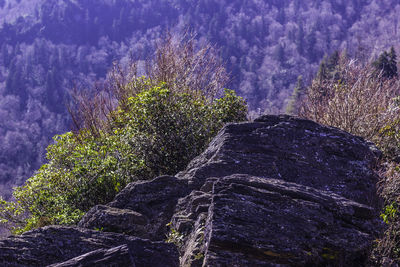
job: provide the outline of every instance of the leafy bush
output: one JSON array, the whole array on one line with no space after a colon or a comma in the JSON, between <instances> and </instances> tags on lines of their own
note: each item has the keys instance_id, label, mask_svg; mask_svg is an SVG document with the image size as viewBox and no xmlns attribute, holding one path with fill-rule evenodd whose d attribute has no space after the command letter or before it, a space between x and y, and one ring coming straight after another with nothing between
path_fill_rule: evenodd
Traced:
<instances>
[{"instance_id":1,"label":"leafy bush","mask_svg":"<svg viewBox=\"0 0 400 267\"><path fill-rule=\"evenodd\" d=\"M212 61L211 50L195 52L191 42L174 43L170 37L157 51L157 56L148 78L136 76L136 64L129 66L128 71L123 71L120 66L116 66L110 75L108 87L90 99L79 95L78 112L72 114L78 128L75 132L70 132L54 137L55 143L47 148L47 164L43 165L23 186L15 188L13 195L15 200L10 202L0 200L0 220L16 233L51 224L76 224L85 212L97 204L104 204L112 200L118 192L130 182L141 179L150 179L163 174L173 175L186 167L190 160L202 152L209 142L226 123L246 120L247 108L246 103L232 91L226 89L221 98L216 98L218 88L224 79L224 72L216 60ZM175 62L194 64L188 72L182 72L182 67Z\"/></svg>"},{"instance_id":2,"label":"leafy bush","mask_svg":"<svg viewBox=\"0 0 400 267\"><path fill-rule=\"evenodd\" d=\"M185 93L174 93L164 84L154 87L150 86L136 96L129 98L127 108L115 110L112 131L104 132L96 137L83 130L76 134L70 132L55 137L55 144L49 146L47 154L48 163L42 166L40 170L22 186L16 188L14 192L15 202L2 202L1 216L4 222L15 227L14 232L19 233L33 228L51 224L72 224L77 222L86 211L95 205L109 202L127 183L139 179L149 179L162 174L174 174L185 167L189 161L204 150L209 141L226 122L246 120L246 106L243 100L232 91L226 90L224 96L209 104L204 97Z\"/></svg>"}]
</instances>

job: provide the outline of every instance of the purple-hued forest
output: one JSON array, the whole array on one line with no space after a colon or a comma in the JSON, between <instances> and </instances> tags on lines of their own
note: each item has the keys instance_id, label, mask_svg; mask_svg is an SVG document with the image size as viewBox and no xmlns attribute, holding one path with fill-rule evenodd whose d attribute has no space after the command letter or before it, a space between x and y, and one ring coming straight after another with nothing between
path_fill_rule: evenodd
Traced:
<instances>
[{"instance_id":1,"label":"purple-hued forest","mask_svg":"<svg viewBox=\"0 0 400 267\"><path fill-rule=\"evenodd\" d=\"M53 136L69 130L72 124L66 106L71 100L70 92L73 88L90 89L94 82L104 79L113 62L145 59L153 53L155 43L167 30L176 31L187 29L196 32L199 40L207 40L216 46L231 76L228 86L246 99L252 114L283 112L299 75L303 75L305 83L309 82L317 70L321 59L337 50L346 51L350 55L367 60L375 58L378 54L392 46L398 49L400 42L400 2L395 0L314 0L201 0L197 1L179 0L0 0L0 193L8 199L12 186L21 184L45 162L45 149Z\"/></svg>"}]
</instances>

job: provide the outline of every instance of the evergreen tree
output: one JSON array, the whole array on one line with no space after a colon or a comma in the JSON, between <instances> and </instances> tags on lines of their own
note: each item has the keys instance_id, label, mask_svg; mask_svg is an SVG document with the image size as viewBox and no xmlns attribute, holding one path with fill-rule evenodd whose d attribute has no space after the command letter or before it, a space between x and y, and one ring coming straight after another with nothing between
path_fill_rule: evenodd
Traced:
<instances>
[{"instance_id":1,"label":"evergreen tree","mask_svg":"<svg viewBox=\"0 0 400 267\"><path fill-rule=\"evenodd\" d=\"M303 77L300 75L299 77L298 75L297 82L296 87L295 87L288 103L286 107L286 113L292 115L297 115L299 110L300 104L300 102L305 92L305 89L303 81Z\"/></svg>"},{"instance_id":2,"label":"evergreen tree","mask_svg":"<svg viewBox=\"0 0 400 267\"><path fill-rule=\"evenodd\" d=\"M2 58L4 66L3 64L3 66L8 67L11 62L11 56L8 50L7 44L3 43L2 47L1 48Z\"/></svg>"},{"instance_id":3,"label":"evergreen tree","mask_svg":"<svg viewBox=\"0 0 400 267\"><path fill-rule=\"evenodd\" d=\"M286 20L286 16L284 6L280 7L278 10L277 21L281 24L283 25L284 24Z\"/></svg>"},{"instance_id":4,"label":"evergreen tree","mask_svg":"<svg viewBox=\"0 0 400 267\"><path fill-rule=\"evenodd\" d=\"M315 26L311 31L306 37L305 44L305 51L307 51L307 55L311 62L315 62L318 60L318 56L315 50L315 46L317 42L316 31Z\"/></svg>"},{"instance_id":5,"label":"evergreen tree","mask_svg":"<svg viewBox=\"0 0 400 267\"><path fill-rule=\"evenodd\" d=\"M284 64L286 60L285 51L283 46L281 45L283 44L279 44L276 49L275 55L276 53L276 59L282 64Z\"/></svg>"},{"instance_id":6,"label":"evergreen tree","mask_svg":"<svg viewBox=\"0 0 400 267\"><path fill-rule=\"evenodd\" d=\"M12 94L16 95L20 86L21 76L21 69L20 64L17 57L14 57L11 62L10 65L9 72L6 80L5 93L8 94Z\"/></svg>"},{"instance_id":7,"label":"evergreen tree","mask_svg":"<svg viewBox=\"0 0 400 267\"><path fill-rule=\"evenodd\" d=\"M338 77L337 76L337 67L339 64L340 59L341 55L339 51L335 51L332 55L329 56L325 55L322 61L321 61L317 75L317 77L320 81L328 79L334 79L336 80L340 78ZM345 57L346 57L345 53L341 54Z\"/></svg>"},{"instance_id":8,"label":"evergreen tree","mask_svg":"<svg viewBox=\"0 0 400 267\"><path fill-rule=\"evenodd\" d=\"M392 46L389 52L388 57L388 67L389 73L391 77L397 77L398 75L397 70L398 72L397 65L397 56L394 47Z\"/></svg>"},{"instance_id":9,"label":"evergreen tree","mask_svg":"<svg viewBox=\"0 0 400 267\"><path fill-rule=\"evenodd\" d=\"M319 66L319 68L317 74L317 79L321 81L324 80L325 80L329 77L328 72L329 72L327 66L326 62L327 58L326 55L321 62Z\"/></svg>"},{"instance_id":10,"label":"evergreen tree","mask_svg":"<svg viewBox=\"0 0 400 267\"><path fill-rule=\"evenodd\" d=\"M376 73L382 75L383 78L391 79L398 76L397 71L397 56L393 46L392 46L389 52L385 51L381 54L380 55L377 60L371 64L375 67Z\"/></svg>"},{"instance_id":11,"label":"evergreen tree","mask_svg":"<svg viewBox=\"0 0 400 267\"><path fill-rule=\"evenodd\" d=\"M304 33L304 29L302 24L300 21L299 26L299 30L297 36L297 40L296 44L297 46L297 50L302 56L304 53L304 46L305 46L304 42L304 38L305 34Z\"/></svg>"},{"instance_id":12,"label":"evergreen tree","mask_svg":"<svg viewBox=\"0 0 400 267\"><path fill-rule=\"evenodd\" d=\"M327 63L327 68L331 71L335 69L339 62L340 56L339 50L338 52L337 50L328 58Z\"/></svg>"}]
</instances>

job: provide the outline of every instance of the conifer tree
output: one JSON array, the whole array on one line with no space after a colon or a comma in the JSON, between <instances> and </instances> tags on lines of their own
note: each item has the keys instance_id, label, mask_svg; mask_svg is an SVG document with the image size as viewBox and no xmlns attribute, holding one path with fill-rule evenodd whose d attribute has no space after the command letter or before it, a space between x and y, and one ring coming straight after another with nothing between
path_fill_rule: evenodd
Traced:
<instances>
[{"instance_id":1,"label":"conifer tree","mask_svg":"<svg viewBox=\"0 0 400 267\"><path fill-rule=\"evenodd\" d=\"M300 75L299 77L298 75L296 87L294 89L286 108L286 113L292 115L297 115L298 113L302 97L304 95L305 89L303 81L303 77Z\"/></svg>"},{"instance_id":2,"label":"conifer tree","mask_svg":"<svg viewBox=\"0 0 400 267\"><path fill-rule=\"evenodd\" d=\"M397 70L398 72L397 65L397 56L394 47L392 46L389 52L388 56L388 60L389 66L388 64L389 72L392 76L393 77L397 77L398 75Z\"/></svg>"},{"instance_id":3,"label":"conifer tree","mask_svg":"<svg viewBox=\"0 0 400 267\"><path fill-rule=\"evenodd\" d=\"M339 53L339 51L335 51L332 55L329 56L325 55L322 61L321 61L317 75L318 80L322 81L325 80L334 79L338 79L337 74L337 67L339 64L341 56L345 58L347 54L343 53Z\"/></svg>"},{"instance_id":4,"label":"conifer tree","mask_svg":"<svg viewBox=\"0 0 400 267\"><path fill-rule=\"evenodd\" d=\"M276 57L278 61L282 64L284 64L286 60L285 51L283 46L281 45L283 44L279 44L276 49Z\"/></svg>"},{"instance_id":5,"label":"conifer tree","mask_svg":"<svg viewBox=\"0 0 400 267\"><path fill-rule=\"evenodd\" d=\"M326 80L328 77L328 69L326 63L327 57L325 56L321 62L319 66L319 68L317 74L317 79L321 81Z\"/></svg>"},{"instance_id":6,"label":"conifer tree","mask_svg":"<svg viewBox=\"0 0 400 267\"><path fill-rule=\"evenodd\" d=\"M1 52L2 56L3 66L8 67L11 61L11 57L9 52L8 49L7 44L3 43L2 47L1 48Z\"/></svg>"},{"instance_id":7,"label":"conifer tree","mask_svg":"<svg viewBox=\"0 0 400 267\"><path fill-rule=\"evenodd\" d=\"M297 47L297 51L302 55L304 54L304 45L305 47L304 41L304 37L305 35L303 26L301 22L299 24L299 31L298 31L296 43Z\"/></svg>"},{"instance_id":8,"label":"conifer tree","mask_svg":"<svg viewBox=\"0 0 400 267\"><path fill-rule=\"evenodd\" d=\"M393 46L392 46L389 52L385 51L381 53L377 60L372 63L373 67L374 66L375 70L378 75L382 75L383 78L391 79L398 76L397 71L397 56Z\"/></svg>"}]
</instances>

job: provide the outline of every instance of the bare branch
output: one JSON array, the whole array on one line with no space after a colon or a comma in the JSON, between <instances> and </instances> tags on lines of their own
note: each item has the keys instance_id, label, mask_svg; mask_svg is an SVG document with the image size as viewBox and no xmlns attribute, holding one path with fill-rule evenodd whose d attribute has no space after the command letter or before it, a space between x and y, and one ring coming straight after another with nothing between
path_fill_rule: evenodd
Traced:
<instances>
[{"instance_id":1,"label":"bare branch","mask_svg":"<svg viewBox=\"0 0 400 267\"><path fill-rule=\"evenodd\" d=\"M353 60L342 59L337 68L339 78L334 78L326 80L315 79L309 87L307 97L302 104L300 110L300 116L311 119L320 123L340 128L353 134L361 136L380 145L384 137L381 130L386 126L400 119L400 115L399 110L394 102L394 98L399 95L400 83L397 79L387 80L378 75L370 65L364 66Z\"/></svg>"},{"instance_id":2,"label":"bare branch","mask_svg":"<svg viewBox=\"0 0 400 267\"><path fill-rule=\"evenodd\" d=\"M164 82L171 91L186 92L203 97L212 102L228 80L228 75L219 58L216 49L208 43L196 49L197 42L194 35L187 32L181 35L173 35L167 31L165 38L157 44L156 50L153 58L145 61L147 86L154 86ZM131 61L127 66L114 63L104 85L95 87L92 92L74 90L72 94L75 105L68 108L77 131L86 128L92 135L97 136L104 130L110 130L115 118L113 112L117 106L122 110L127 108L129 98L134 96L146 89L142 78L138 74L138 62Z\"/></svg>"}]
</instances>

